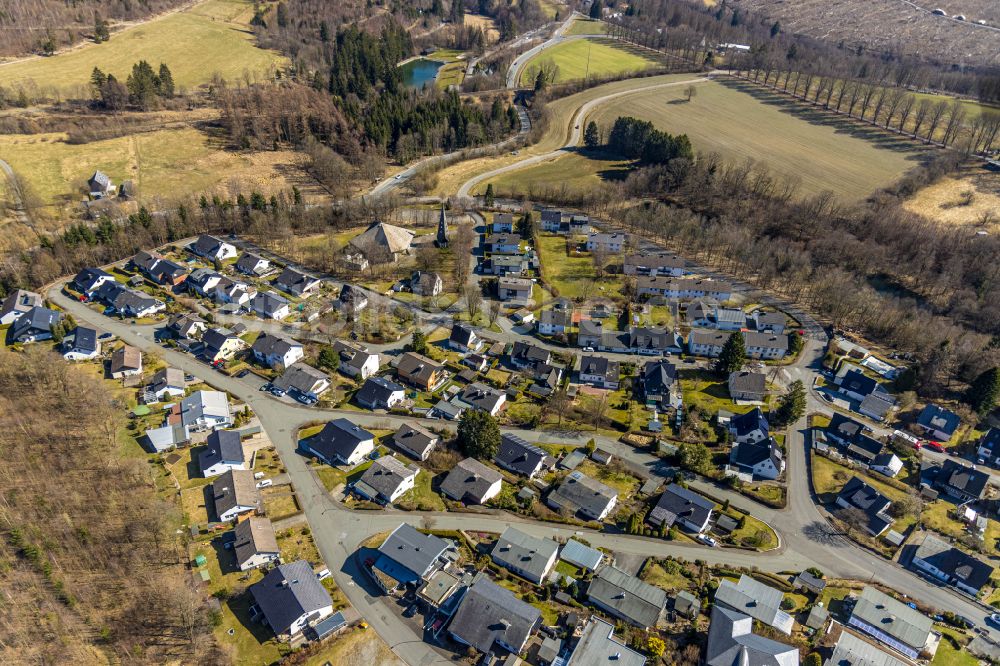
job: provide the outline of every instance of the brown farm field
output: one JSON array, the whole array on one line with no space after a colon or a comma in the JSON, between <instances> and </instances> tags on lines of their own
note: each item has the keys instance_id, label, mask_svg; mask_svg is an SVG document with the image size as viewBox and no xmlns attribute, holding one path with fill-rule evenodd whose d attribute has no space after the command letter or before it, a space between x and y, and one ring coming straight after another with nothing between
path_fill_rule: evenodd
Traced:
<instances>
[{"instance_id":1,"label":"brown farm field","mask_svg":"<svg viewBox=\"0 0 1000 666\"><path fill-rule=\"evenodd\" d=\"M685 93L682 88L660 90L619 97L597 108L588 118L609 129L617 117L628 115L653 122L659 129L675 134L687 133L697 153L717 153L728 162L741 162L748 159L767 166L773 173L800 180L800 194L810 194L829 190L849 201L861 199L877 188L889 184L918 163L924 150L918 143L798 105L786 99L738 81L722 80L695 84L696 93L690 102L684 100Z\"/></svg>"},{"instance_id":2,"label":"brown farm field","mask_svg":"<svg viewBox=\"0 0 1000 666\"><path fill-rule=\"evenodd\" d=\"M1000 173L987 170L977 164L965 169L954 177L949 176L923 188L905 202L904 207L910 211L924 215L931 219L948 224L971 227L994 234L1000 226Z\"/></svg>"}]
</instances>

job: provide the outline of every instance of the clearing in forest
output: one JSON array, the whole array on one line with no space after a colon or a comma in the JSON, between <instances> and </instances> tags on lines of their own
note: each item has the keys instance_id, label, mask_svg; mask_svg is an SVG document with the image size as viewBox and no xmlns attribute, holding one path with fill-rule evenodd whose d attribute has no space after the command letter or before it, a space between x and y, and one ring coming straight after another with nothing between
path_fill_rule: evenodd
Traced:
<instances>
[{"instance_id":1,"label":"clearing in forest","mask_svg":"<svg viewBox=\"0 0 1000 666\"><path fill-rule=\"evenodd\" d=\"M216 73L231 82L245 75L260 76L286 60L281 55L255 47L252 33L248 28L254 6L246 0L209 0L185 11L166 15L113 34L108 42L87 45L52 57L35 57L0 65L0 86L11 87L27 86L64 95L89 97L89 80L94 66L124 81L137 61L145 59L156 69L161 62L168 64L177 87L188 88L208 83Z\"/></svg>"}]
</instances>

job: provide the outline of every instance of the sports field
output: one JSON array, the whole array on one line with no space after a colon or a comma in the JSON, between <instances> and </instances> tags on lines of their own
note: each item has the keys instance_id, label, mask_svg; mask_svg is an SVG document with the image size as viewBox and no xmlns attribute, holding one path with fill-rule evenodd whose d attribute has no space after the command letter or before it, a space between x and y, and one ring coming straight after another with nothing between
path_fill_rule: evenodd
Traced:
<instances>
[{"instance_id":1,"label":"sports field","mask_svg":"<svg viewBox=\"0 0 1000 666\"><path fill-rule=\"evenodd\" d=\"M559 69L555 79L556 83L583 79L589 77L604 77L640 71L660 66L662 62L654 52L629 45L610 39L598 38L568 39L541 52L528 62L521 73L521 83L532 81L537 75L538 69L548 63L554 64Z\"/></svg>"},{"instance_id":2,"label":"sports field","mask_svg":"<svg viewBox=\"0 0 1000 666\"><path fill-rule=\"evenodd\" d=\"M168 15L113 34L109 41L101 44L91 44L47 58L37 57L0 65L0 85L11 87L32 84L44 91L56 91L62 95L89 94L88 83L92 70L96 66L124 81L135 62L144 58L156 68L162 61L170 67L176 86L193 87L209 82L215 73L232 82L247 73L252 76L265 73L286 59L278 54L257 48L247 27L253 13L253 4L245 0L208 0L188 10Z\"/></svg>"},{"instance_id":3,"label":"sports field","mask_svg":"<svg viewBox=\"0 0 1000 666\"><path fill-rule=\"evenodd\" d=\"M59 220L62 213L84 197L83 183L97 169L103 170L117 184L132 178L143 201L151 202L160 197L167 202L191 194L227 190L230 184L270 193L280 189L289 190L294 183L308 196L319 188L302 170L304 155L290 151L269 151L258 153L237 153L217 147L207 135L191 127L179 127L77 145L65 143L62 134L0 135L0 153L45 207L41 212L43 218Z\"/></svg>"},{"instance_id":4,"label":"sports field","mask_svg":"<svg viewBox=\"0 0 1000 666\"><path fill-rule=\"evenodd\" d=\"M599 107L588 117L603 127L610 127L617 117L626 115L652 121L658 128L674 134L687 133L697 153L717 153L728 162L740 162L750 159L768 166L773 172L800 180L800 193L812 193L830 190L846 199L857 200L892 182L917 163L924 150L919 144L815 110L804 108L740 83L711 81L696 84L696 93L690 102L684 101L684 87L618 97Z\"/></svg>"}]
</instances>

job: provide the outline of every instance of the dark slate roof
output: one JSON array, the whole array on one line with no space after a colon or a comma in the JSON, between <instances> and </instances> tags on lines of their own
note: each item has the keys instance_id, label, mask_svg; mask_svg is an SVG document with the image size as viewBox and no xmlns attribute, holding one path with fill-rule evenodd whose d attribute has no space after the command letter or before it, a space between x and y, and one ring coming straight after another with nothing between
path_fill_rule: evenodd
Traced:
<instances>
[{"instance_id":1,"label":"dark slate roof","mask_svg":"<svg viewBox=\"0 0 1000 666\"><path fill-rule=\"evenodd\" d=\"M338 456L346 461L361 442L370 439L374 439L374 435L345 418L338 418L327 423L322 430L313 437L308 444L310 448L324 455L328 460Z\"/></svg>"},{"instance_id":2,"label":"dark slate roof","mask_svg":"<svg viewBox=\"0 0 1000 666\"><path fill-rule=\"evenodd\" d=\"M863 432L864 428L863 424L849 417L838 412L835 412L829 424L826 428L826 431L846 442L853 442L856 437Z\"/></svg>"},{"instance_id":3,"label":"dark slate roof","mask_svg":"<svg viewBox=\"0 0 1000 666\"><path fill-rule=\"evenodd\" d=\"M302 347L300 343L283 337L270 334L266 332L262 332L254 342L251 350L265 356L276 355L283 356L294 347Z\"/></svg>"},{"instance_id":4,"label":"dark slate roof","mask_svg":"<svg viewBox=\"0 0 1000 666\"><path fill-rule=\"evenodd\" d=\"M989 474L961 464L948 458L943 464L934 484L940 487L948 487L976 497L982 498L989 480Z\"/></svg>"},{"instance_id":5,"label":"dark slate roof","mask_svg":"<svg viewBox=\"0 0 1000 666\"><path fill-rule=\"evenodd\" d=\"M883 443L865 434L860 434L847 446L847 452L851 456L869 463L875 459L881 452L884 447Z\"/></svg>"},{"instance_id":6,"label":"dark slate roof","mask_svg":"<svg viewBox=\"0 0 1000 666\"><path fill-rule=\"evenodd\" d=\"M632 327L629 333L629 348L662 350L672 346L674 343L673 336L671 332L661 328L641 327Z\"/></svg>"},{"instance_id":7,"label":"dark slate roof","mask_svg":"<svg viewBox=\"0 0 1000 666\"><path fill-rule=\"evenodd\" d=\"M781 470L781 452L773 438L759 442L748 442L740 444L735 444L733 448L732 463L747 467L752 467L770 458L777 469Z\"/></svg>"},{"instance_id":8,"label":"dark slate roof","mask_svg":"<svg viewBox=\"0 0 1000 666\"><path fill-rule=\"evenodd\" d=\"M13 324L10 329L11 338L15 340L27 334L35 332L47 332L58 322L62 319L62 313L43 307L34 307L20 316Z\"/></svg>"},{"instance_id":9,"label":"dark slate roof","mask_svg":"<svg viewBox=\"0 0 1000 666\"><path fill-rule=\"evenodd\" d=\"M881 392L877 392L865 396L858 408L860 412L873 415L879 418L884 418L895 403L889 394Z\"/></svg>"},{"instance_id":10,"label":"dark slate roof","mask_svg":"<svg viewBox=\"0 0 1000 666\"><path fill-rule=\"evenodd\" d=\"M381 554L406 569L418 578L423 577L434 567L436 562L450 546L446 541L434 535L423 534L407 523L402 523L389 536L378 549Z\"/></svg>"},{"instance_id":11,"label":"dark slate roof","mask_svg":"<svg viewBox=\"0 0 1000 666\"><path fill-rule=\"evenodd\" d=\"M887 520L879 515L889 506L890 500L874 488L854 475L839 493L838 498L865 513L869 520L869 529L874 533L878 534L891 524L891 521Z\"/></svg>"},{"instance_id":12,"label":"dark slate roof","mask_svg":"<svg viewBox=\"0 0 1000 666\"><path fill-rule=\"evenodd\" d=\"M254 506L258 512L263 509L263 503L260 492L253 477L253 471L236 469L230 470L215 478L211 485L216 515L219 516L238 506Z\"/></svg>"},{"instance_id":13,"label":"dark slate roof","mask_svg":"<svg viewBox=\"0 0 1000 666\"><path fill-rule=\"evenodd\" d=\"M595 600L604 606L614 610L623 618L639 627L652 627L656 625L667 599L667 593L663 590L647 583L611 565L607 565L600 570L591 582L587 593L589 599Z\"/></svg>"},{"instance_id":14,"label":"dark slate roof","mask_svg":"<svg viewBox=\"0 0 1000 666\"><path fill-rule=\"evenodd\" d=\"M599 320L584 319L579 322L579 334L587 336L598 336L602 335L603 329L603 323Z\"/></svg>"},{"instance_id":15,"label":"dark slate roof","mask_svg":"<svg viewBox=\"0 0 1000 666\"><path fill-rule=\"evenodd\" d=\"M200 468L203 471L215 464L221 462L241 463L245 462L243 449L239 432L234 430L214 430L209 435L206 441L207 449L200 454L199 459Z\"/></svg>"},{"instance_id":16,"label":"dark slate roof","mask_svg":"<svg viewBox=\"0 0 1000 666\"><path fill-rule=\"evenodd\" d=\"M928 534L921 545L917 549L914 556L928 563L963 584L979 590L990 580L994 569L984 562L956 548L950 546L940 539Z\"/></svg>"},{"instance_id":17,"label":"dark slate roof","mask_svg":"<svg viewBox=\"0 0 1000 666\"><path fill-rule=\"evenodd\" d=\"M417 424L404 424L393 436L393 441L396 446L407 452L411 452L421 457L423 457L427 452L440 438L435 434Z\"/></svg>"},{"instance_id":18,"label":"dark slate roof","mask_svg":"<svg viewBox=\"0 0 1000 666\"><path fill-rule=\"evenodd\" d=\"M991 427L981 439L980 446L994 452L994 455L1000 454L1000 428L995 427Z\"/></svg>"},{"instance_id":19,"label":"dark slate roof","mask_svg":"<svg viewBox=\"0 0 1000 666\"><path fill-rule=\"evenodd\" d=\"M675 484L670 484L661 495L656 505L650 513L650 518L658 522L663 522L668 527L672 526L680 517L697 524L702 524L708 517L715 506L713 502L692 491Z\"/></svg>"},{"instance_id":20,"label":"dark slate roof","mask_svg":"<svg viewBox=\"0 0 1000 666\"><path fill-rule=\"evenodd\" d=\"M318 281L317 279L306 274L291 267L286 267L278 277L274 281L275 285L283 288L293 294L299 294L308 286Z\"/></svg>"},{"instance_id":21,"label":"dark slate roof","mask_svg":"<svg viewBox=\"0 0 1000 666\"><path fill-rule=\"evenodd\" d=\"M82 291L87 292L92 290L95 283L101 278L106 277L113 279L111 274L99 268L84 268L74 277L74 285Z\"/></svg>"},{"instance_id":22,"label":"dark slate roof","mask_svg":"<svg viewBox=\"0 0 1000 666\"><path fill-rule=\"evenodd\" d=\"M210 254L214 254L217 249L222 243L219 239L209 235L201 235L192 246L192 249L198 254L204 256Z\"/></svg>"},{"instance_id":23,"label":"dark slate roof","mask_svg":"<svg viewBox=\"0 0 1000 666\"><path fill-rule=\"evenodd\" d=\"M502 479L502 474L496 470L473 458L466 458L456 465L448 474L440 486L441 492L457 501L467 501L480 502L485 492L497 481Z\"/></svg>"},{"instance_id":24,"label":"dark slate roof","mask_svg":"<svg viewBox=\"0 0 1000 666\"><path fill-rule=\"evenodd\" d=\"M525 476L534 473L547 456L546 452L538 447L530 444L518 436L509 433L502 435L500 448L494 460L500 466Z\"/></svg>"},{"instance_id":25,"label":"dark slate roof","mask_svg":"<svg viewBox=\"0 0 1000 666\"><path fill-rule=\"evenodd\" d=\"M470 587L463 598L448 629L452 634L483 653L493 650L494 644L498 639L515 648L520 648L541 622L541 613L537 608L515 597L512 592L481 576Z\"/></svg>"},{"instance_id":26,"label":"dark slate roof","mask_svg":"<svg viewBox=\"0 0 1000 666\"><path fill-rule=\"evenodd\" d=\"M765 373L745 371L732 372L727 382L733 391L761 394L766 393L766 378Z\"/></svg>"},{"instance_id":27,"label":"dark slate roof","mask_svg":"<svg viewBox=\"0 0 1000 666\"><path fill-rule=\"evenodd\" d=\"M541 579L544 575L554 554L558 551L559 546L554 540L527 534L514 527L507 527L497 540L491 552L491 556L496 563L517 572L525 572L531 575L536 579Z\"/></svg>"},{"instance_id":28,"label":"dark slate roof","mask_svg":"<svg viewBox=\"0 0 1000 666\"><path fill-rule=\"evenodd\" d=\"M202 341L206 347L216 350L220 350L227 341L236 337L233 332L225 328L218 327L206 330L203 334Z\"/></svg>"},{"instance_id":29,"label":"dark slate roof","mask_svg":"<svg viewBox=\"0 0 1000 666\"><path fill-rule=\"evenodd\" d=\"M458 344L465 346L472 344L476 337L476 335L472 327L466 324L455 324L452 328L449 340Z\"/></svg>"},{"instance_id":30,"label":"dark slate roof","mask_svg":"<svg viewBox=\"0 0 1000 666\"><path fill-rule=\"evenodd\" d=\"M875 392L880 384L874 379L869 377L859 370L855 369L850 369L844 376L840 386L842 390L849 391L865 396Z\"/></svg>"},{"instance_id":31,"label":"dark slate roof","mask_svg":"<svg viewBox=\"0 0 1000 666\"><path fill-rule=\"evenodd\" d=\"M749 412L732 417L730 422L732 427L735 431L737 437L745 435L757 429L761 429L765 434L769 432L769 426L768 422L759 408L755 408Z\"/></svg>"},{"instance_id":32,"label":"dark slate roof","mask_svg":"<svg viewBox=\"0 0 1000 666\"><path fill-rule=\"evenodd\" d=\"M394 392L405 391L403 386L383 377L373 376L367 379L356 397L359 403L363 405L368 405L385 404Z\"/></svg>"},{"instance_id":33,"label":"dark slate roof","mask_svg":"<svg viewBox=\"0 0 1000 666\"><path fill-rule=\"evenodd\" d=\"M294 621L304 614L308 614L333 605L329 594L317 578L310 564L304 560L280 565L270 571L257 583L249 589L272 629L278 634L286 632Z\"/></svg>"},{"instance_id":34,"label":"dark slate roof","mask_svg":"<svg viewBox=\"0 0 1000 666\"><path fill-rule=\"evenodd\" d=\"M620 365L618 361L598 356L585 356L581 357L580 374L600 376L606 381L618 381L620 374Z\"/></svg>"},{"instance_id":35,"label":"dark slate roof","mask_svg":"<svg viewBox=\"0 0 1000 666\"><path fill-rule=\"evenodd\" d=\"M298 361L285 369L281 376L274 380L273 385L286 391L293 389L303 394L311 393L316 386L325 380L329 386L329 375L313 367L302 361Z\"/></svg>"},{"instance_id":36,"label":"dark slate roof","mask_svg":"<svg viewBox=\"0 0 1000 666\"><path fill-rule=\"evenodd\" d=\"M235 265L236 270L249 274L255 274L255 269L260 262L264 261L263 259L253 254L248 253L244 253L237 261Z\"/></svg>"},{"instance_id":37,"label":"dark slate roof","mask_svg":"<svg viewBox=\"0 0 1000 666\"><path fill-rule=\"evenodd\" d=\"M289 305L289 301L285 298L277 293L265 291L259 291L253 299L252 304L254 308L267 313L272 313L280 309L282 306Z\"/></svg>"},{"instance_id":38,"label":"dark slate roof","mask_svg":"<svg viewBox=\"0 0 1000 666\"><path fill-rule=\"evenodd\" d=\"M480 382L475 382L465 387L459 396L459 400L483 411L493 412L500 400L505 400L505 393Z\"/></svg>"},{"instance_id":39,"label":"dark slate roof","mask_svg":"<svg viewBox=\"0 0 1000 666\"><path fill-rule=\"evenodd\" d=\"M667 361L649 361L643 366L642 373L642 379L644 390L647 395L666 395L677 381L677 368L671 363Z\"/></svg>"},{"instance_id":40,"label":"dark slate roof","mask_svg":"<svg viewBox=\"0 0 1000 666\"><path fill-rule=\"evenodd\" d=\"M943 432L950 436L954 433L960 423L959 416L950 411L933 404L928 404L921 412L917 420L917 424Z\"/></svg>"},{"instance_id":41,"label":"dark slate roof","mask_svg":"<svg viewBox=\"0 0 1000 666\"><path fill-rule=\"evenodd\" d=\"M514 359L528 363L535 363L537 362L548 363L551 357L551 353L547 350L541 347L528 343L519 341L514 343L510 356Z\"/></svg>"},{"instance_id":42,"label":"dark slate roof","mask_svg":"<svg viewBox=\"0 0 1000 666\"><path fill-rule=\"evenodd\" d=\"M97 345L98 333L96 329L87 327L77 326L73 335L73 347L79 349L92 352L97 350Z\"/></svg>"}]
</instances>

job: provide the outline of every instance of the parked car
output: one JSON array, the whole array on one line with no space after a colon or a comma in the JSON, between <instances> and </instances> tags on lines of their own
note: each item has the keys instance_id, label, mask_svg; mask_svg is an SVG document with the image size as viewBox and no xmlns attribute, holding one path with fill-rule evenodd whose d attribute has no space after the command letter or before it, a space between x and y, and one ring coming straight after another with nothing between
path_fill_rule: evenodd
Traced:
<instances>
[{"instance_id":1,"label":"parked car","mask_svg":"<svg viewBox=\"0 0 1000 666\"><path fill-rule=\"evenodd\" d=\"M273 485L273 481L270 479L263 479L258 481L256 485L257 488L262 488L269 487Z\"/></svg>"},{"instance_id":2,"label":"parked car","mask_svg":"<svg viewBox=\"0 0 1000 666\"><path fill-rule=\"evenodd\" d=\"M933 441L926 441L923 445L927 448L940 453L945 453L945 449L940 443Z\"/></svg>"},{"instance_id":3,"label":"parked car","mask_svg":"<svg viewBox=\"0 0 1000 666\"><path fill-rule=\"evenodd\" d=\"M249 369L245 369L243 370L237 374L237 378L243 378L250 374L250 370Z\"/></svg>"},{"instance_id":4,"label":"parked car","mask_svg":"<svg viewBox=\"0 0 1000 666\"><path fill-rule=\"evenodd\" d=\"M265 474L264 472L257 472L253 475L255 480L259 480L264 478Z\"/></svg>"},{"instance_id":5,"label":"parked car","mask_svg":"<svg viewBox=\"0 0 1000 666\"><path fill-rule=\"evenodd\" d=\"M713 547L717 547L718 543L715 539L707 535L700 534L695 538L701 543L708 546Z\"/></svg>"},{"instance_id":6,"label":"parked car","mask_svg":"<svg viewBox=\"0 0 1000 666\"><path fill-rule=\"evenodd\" d=\"M1000 613L993 613L988 616L987 621L997 627L1000 627Z\"/></svg>"}]
</instances>

